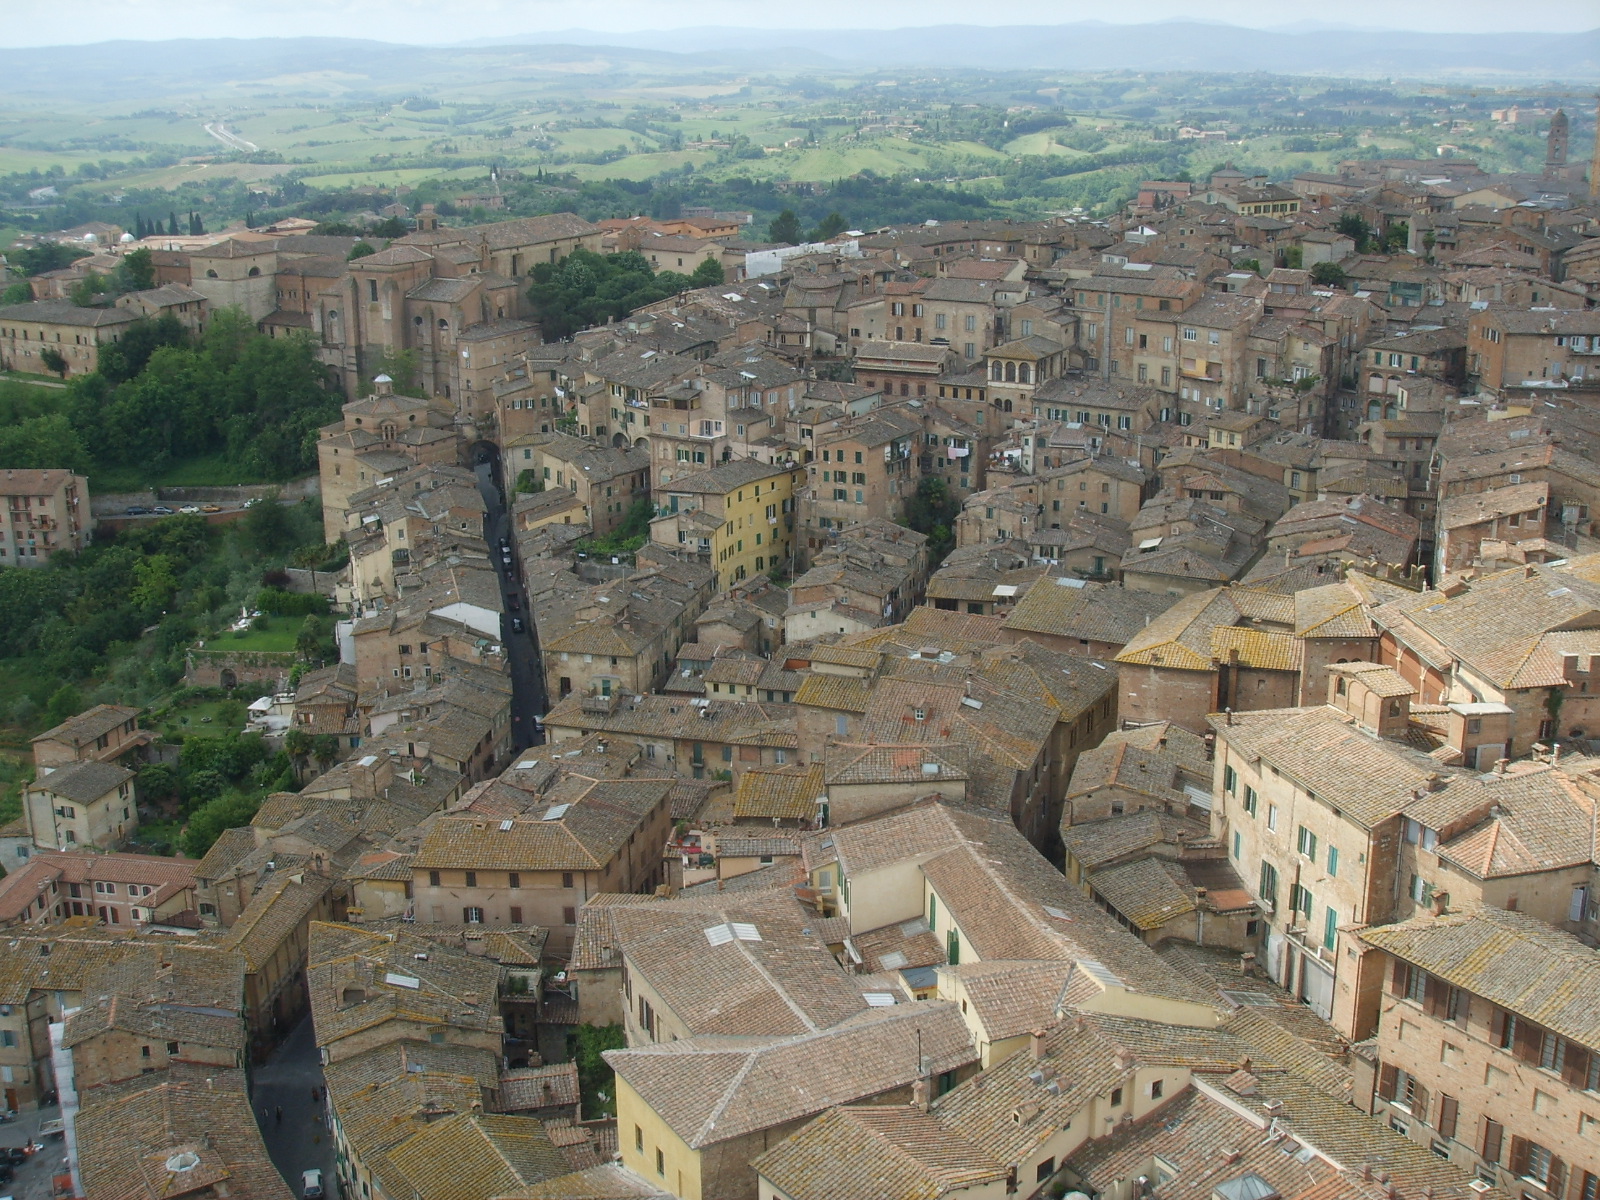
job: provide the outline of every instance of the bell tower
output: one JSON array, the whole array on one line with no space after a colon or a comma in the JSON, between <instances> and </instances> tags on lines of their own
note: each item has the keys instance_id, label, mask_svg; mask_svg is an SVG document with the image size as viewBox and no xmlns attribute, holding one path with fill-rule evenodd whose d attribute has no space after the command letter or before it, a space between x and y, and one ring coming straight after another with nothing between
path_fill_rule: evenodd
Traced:
<instances>
[{"instance_id":1,"label":"bell tower","mask_svg":"<svg viewBox=\"0 0 1600 1200\"><path fill-rule=\"evenodd\" d=\"M1558 110L1551 119L1547 140L1544 174L1546 178L1555 179L1559 178L1564 174L1568 159L1568 148L1570 133L1570 122L1563 110Z\"/></svg>"}]
</instances>

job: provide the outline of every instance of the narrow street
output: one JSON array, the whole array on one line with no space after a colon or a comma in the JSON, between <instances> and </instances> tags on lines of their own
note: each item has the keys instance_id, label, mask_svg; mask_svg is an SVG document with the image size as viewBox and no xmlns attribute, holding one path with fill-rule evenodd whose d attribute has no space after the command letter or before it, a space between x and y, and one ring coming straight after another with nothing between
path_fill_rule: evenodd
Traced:
<instances>
[{"instance_id":1,"label":"narrow street","mask_svg":"<svg viewBox=\"0 0 1600 1200\"><path fill-rule=\"evenodd\" d=\"M506 602L502 620L502 636L507 649L512 683L512 747L515 752L543 742L543 735L533 717L542 717L548 707L535 623L522 586L510 516L499 479L499 456L484 445L474 469L486 508L484 535L501 582L502 598L516 594L523 606L514 612ZM508 564L500 552L501 539L506 539L513 552ZM513 632L513 617L522 619L524 632Z\"/></svg>"},{"instance_id":2,"label":"narrow street","mask_svg":"<svg viewBox=\"0 0 1600 1200\"><path fill-rule=\"evenodd\" d=\"M338 1192L334 1144L326 1122L327 1104L312 1102L312 1090L325 1087L320 1057L315 1041L310 1015L304 1017L269 1060L253 1072L252 1102L266 1149L295 1196L301 1195L301 1172L314 1167L323 1169L328 1200L337 1200Z\"/></svg>"}]
</instances>

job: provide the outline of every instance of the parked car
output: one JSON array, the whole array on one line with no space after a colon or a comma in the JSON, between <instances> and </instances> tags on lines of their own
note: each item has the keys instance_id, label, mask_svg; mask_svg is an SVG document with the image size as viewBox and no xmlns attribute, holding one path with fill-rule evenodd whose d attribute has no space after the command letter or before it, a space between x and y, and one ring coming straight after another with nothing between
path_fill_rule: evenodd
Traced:
<instances>
[{"instance_id":1,"label":"parked car","mask_svg":"<svg viewBox=\"0 0 1600 1200\"><path fill-rule=\"evenodd\" d=\"M207 504L200 507L201 513L218 513L222 511L221 507L215 504Z\"/></svg>"},{"instance_id":2,"label":"parked car","mask_svg":"<svg viewBox=\"0 0 1600 1200\"><path fill-rule=\"evenodd\" d=\"M13 1166L25 1163L30 1153L26 1147L0 1147L0 1161Z\"/></svg>"},{"instance_id":3,"label":"parked car","mask_svg":"<svg viewBox=\"0 0 1600 1200\"><path fill-rule=\"evenodd\" d=\"M306 1169L302 1174L302 1194L303 1200L322 1200L325 1194L322 1169Z\"/></svg>"},{"instance_id":4,"label":"parked car","mask_svg":"<svg viewBox=\"0 0 1600 1200\"><path fill-rule=\"evenodd\" d=\"M173 515L174 510L169 507L157 505L150 510L154 515Z\"/></svg>"},{"instance_id":5,"label":"parked car","mask_svg":"<svg viewBox=\"0 0 1600 1200\"><path fill-rule=\"evenodd\" d=\"M513 616L511 619L511 628L514 633L520 634L525 631L525 624L523 620L520 616Z\"/></svg>"},{"instance_id":6,"label":"parked car","mask_svg":"<svg viewBox=\"0 0 1600 1200\"><path fill-rule=\"evenodd\" d=\"M261 503L261 497L254 497L245 501L243 507L246 508L252 508Z\"/></svg>"},{"instance_id":7,"label":"parked car","mask_svg":"<svg viewBox=\"0 0 1600 1200\"><path fill-rule=\"evenodd\" d=\"M131 506L125 509L125 515L133 516L144 515L149 515L150 509L144 506Z\"/></svg>"},{"instance_id":8,"label":"parked car","mask_svg":"<svg viewBox=\"0 0 1600 1200\"><path fill-rule=\"evenodd\" d=\"M201 510L199 506L193 504L181 506L177 511L182 514L198 514Z\"/></svg>"},{"instance_id":9,"label":"parked car","mask_svg":"<svg viewBox=\"0 0 1600 1200\"><path fill-rule=\"evenodd\" d=\"M521 605L521 600L519 595L515 593L511 593L506 596L506 601L509 608L512 612L520 611Z\"/></svg>"}]
</instances>

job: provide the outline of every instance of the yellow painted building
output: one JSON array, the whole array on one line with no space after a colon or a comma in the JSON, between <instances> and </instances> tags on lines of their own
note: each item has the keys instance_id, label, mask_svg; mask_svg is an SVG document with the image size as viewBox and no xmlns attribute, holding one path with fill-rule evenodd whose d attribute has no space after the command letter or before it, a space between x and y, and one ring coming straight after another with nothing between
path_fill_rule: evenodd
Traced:
<instances>
[{"instance_id":1,"label":"yellow painted building","mask_svg":"<svg viewBox=\"0 0 1600 1200\"><path fill-rule=\"evenodd\" d=\"M754 459L736 460L662 484L658 499L660 514L652 523L652 539L681 553L688 550L716 569L718 591L758 575L785 568L793 555L795 492L806 483L806 471L783 463L764 463Z\"/></svg>"}]
</instances>

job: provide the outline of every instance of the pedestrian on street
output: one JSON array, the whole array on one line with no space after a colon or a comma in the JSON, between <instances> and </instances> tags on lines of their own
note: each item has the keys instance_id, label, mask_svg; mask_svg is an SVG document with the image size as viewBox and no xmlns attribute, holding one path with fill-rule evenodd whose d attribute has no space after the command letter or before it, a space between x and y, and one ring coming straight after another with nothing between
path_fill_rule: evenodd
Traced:
<instances>
[{"instance_id":1,"label":"pedestrian on street","mask_svg":"<svg viewBox=\"0 0 1600 1200\"><path fill-rule=\"evenodd\" d=\"M282 1106L277 1106L275 1111L277 1124L281 1125L283 1113Z\"/></svg>"},{"instance_id":2,"label":"pedestrian on street","mask_svg":"<svg viewBox=\"0 0 1600 1200\"><path fill-rule=\"evenodd\" d=\"M264 1125L269 1118L269 1110L265 1105L261 1111L261 1120Z\"/></svg>"}]
</instances>

